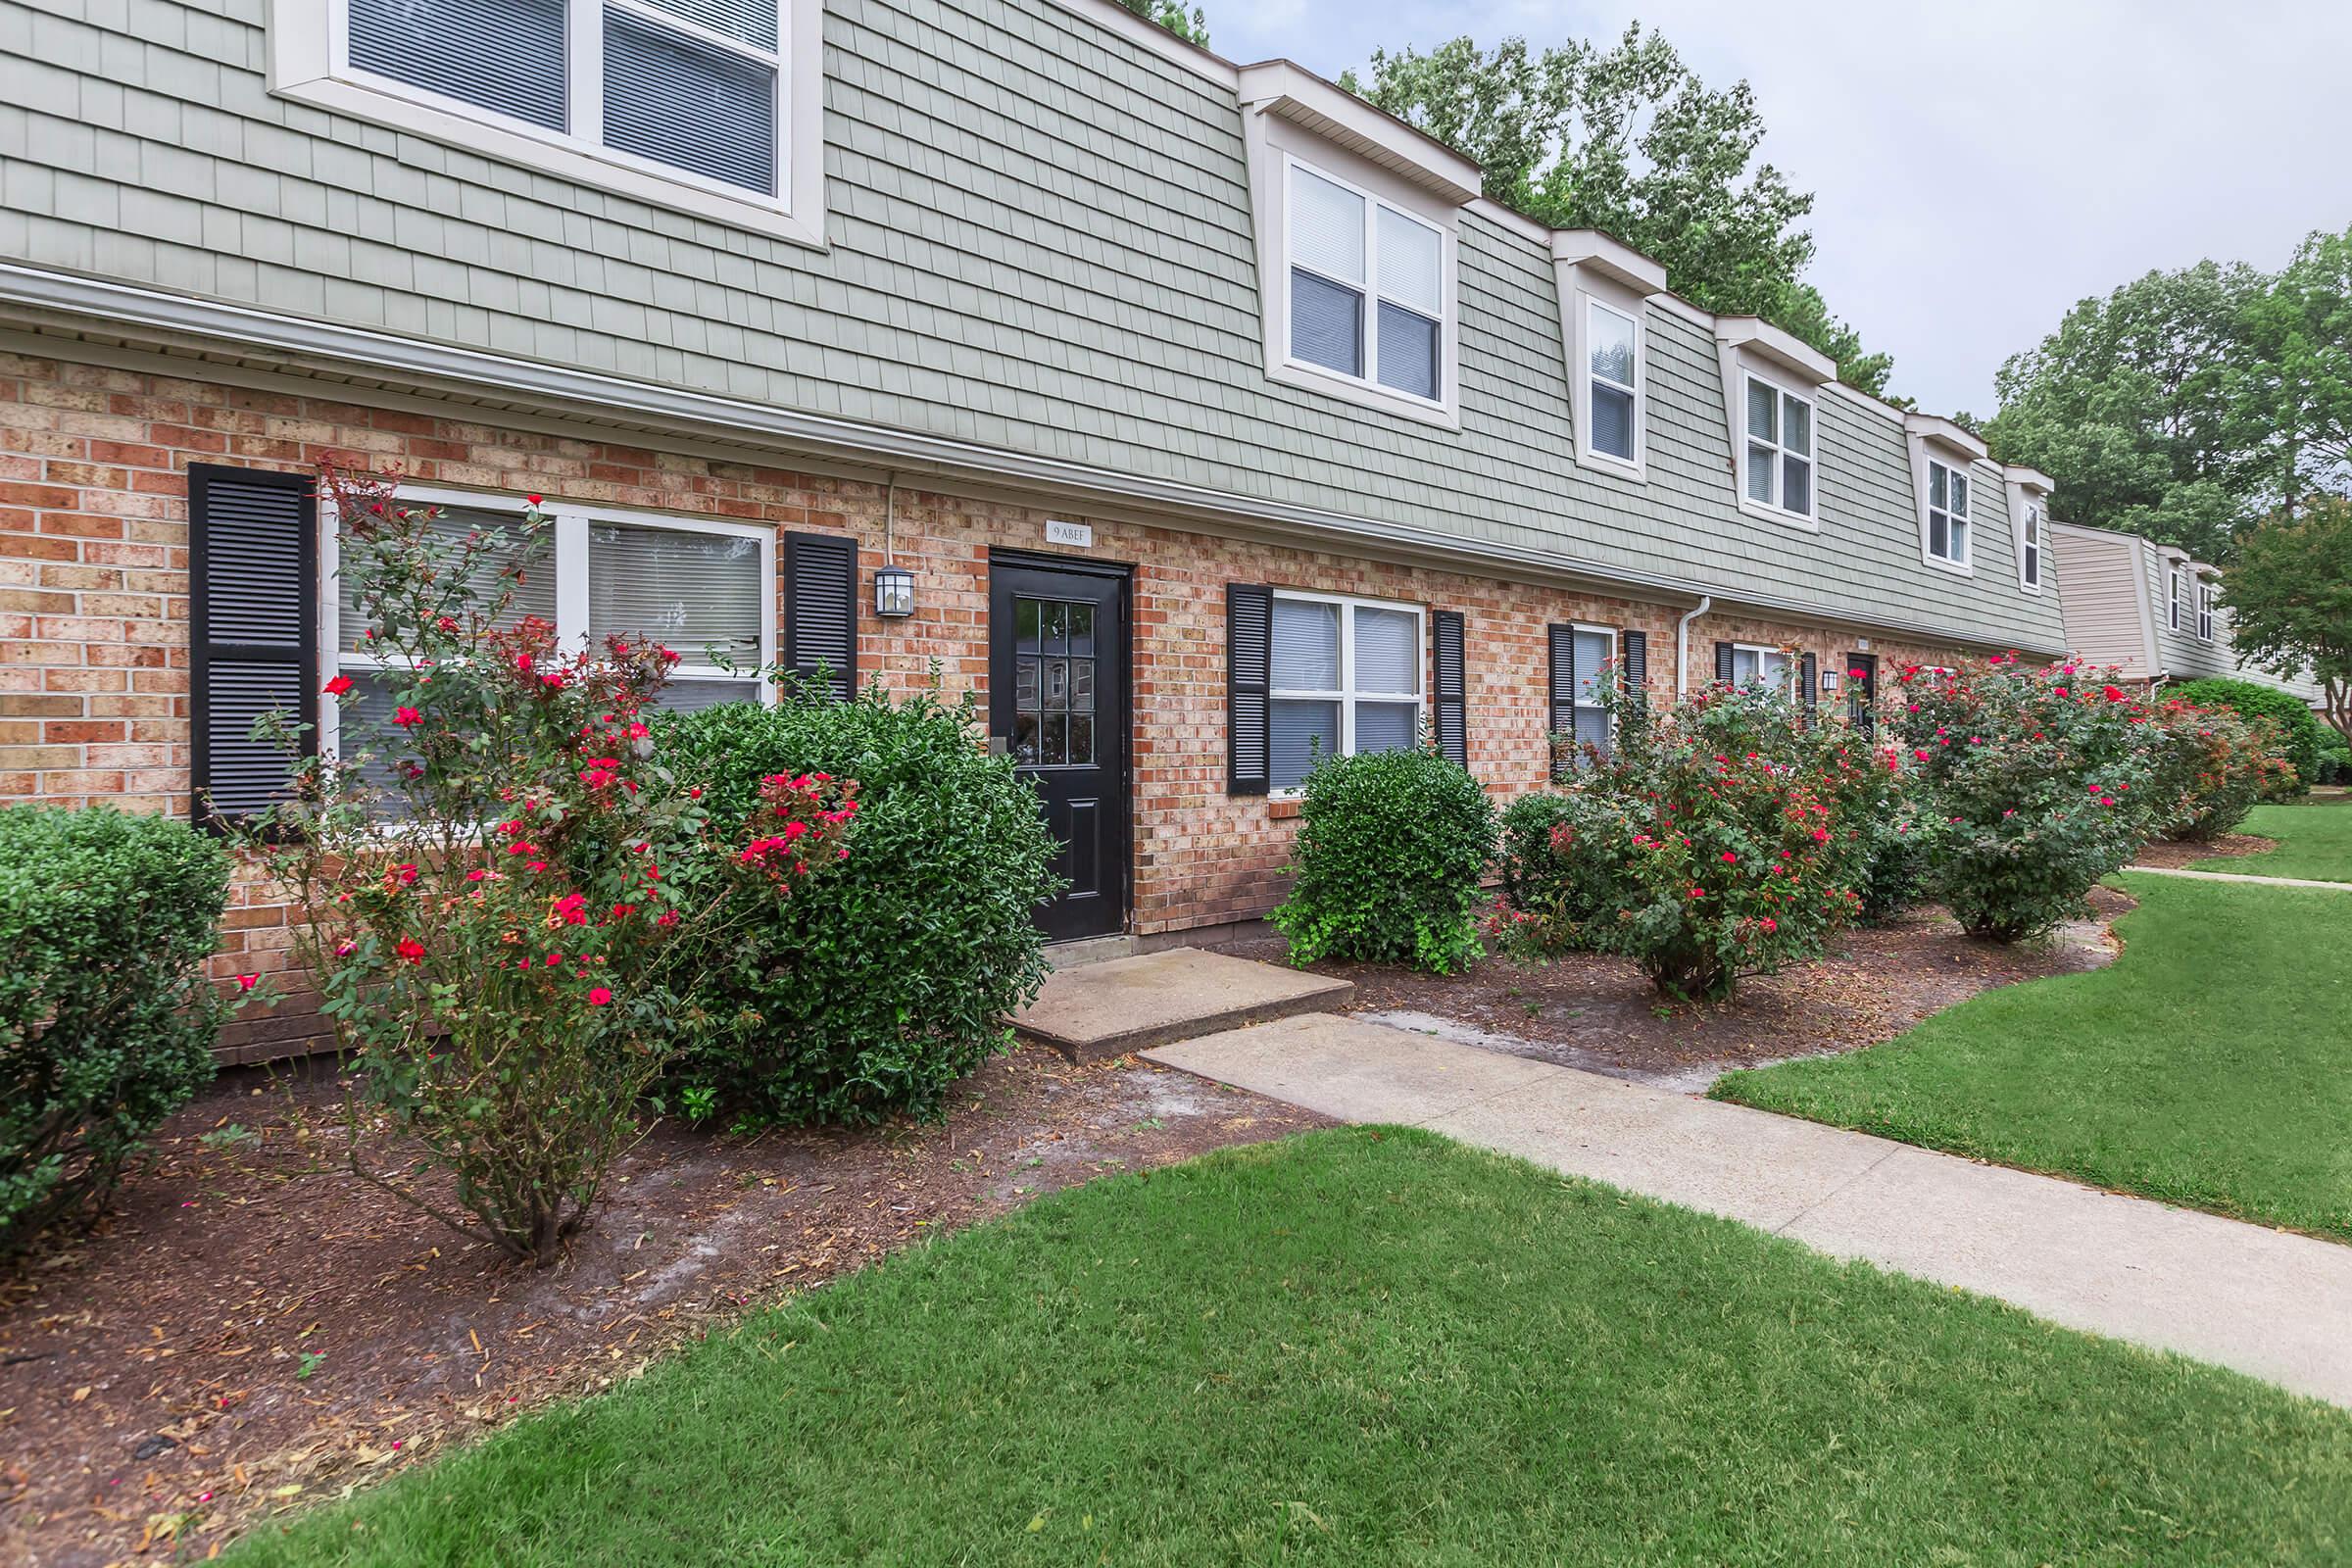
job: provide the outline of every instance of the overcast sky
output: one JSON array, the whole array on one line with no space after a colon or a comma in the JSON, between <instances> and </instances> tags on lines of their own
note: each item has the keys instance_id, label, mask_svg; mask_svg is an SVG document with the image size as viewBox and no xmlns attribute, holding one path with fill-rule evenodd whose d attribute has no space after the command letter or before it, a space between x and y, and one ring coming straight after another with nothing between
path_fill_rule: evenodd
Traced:
<instances>
[{"instance_id":1,"label":"overcast sky","mask_svg":"<svg viewBox=\"0 0 2352 1568\"><path fill-rule=\"evenodd\" d=\"M1890 0L1657 0L1639 7L1583 0L1202 0L1216 52L1243 63L1283 55L1332 77L1381 45L1431 44L1465 32L1486 45L1517 32L1537 46L1574 36L1614 39L1634 17L1662 30L1712 87L1749 79L1769 129L1764 153L1817 202L1810 221L1820 251L1809 277L1870 346L1894 355L1893 388L1932 412L1993 412L1993 374L2002 359L2047 334L2072 303L2147 271L2214 257L2277 269L2309 230L2352 225L2352 4L2344 0L1981 0L1961 6Z\"/></svg>"}]
</instances>

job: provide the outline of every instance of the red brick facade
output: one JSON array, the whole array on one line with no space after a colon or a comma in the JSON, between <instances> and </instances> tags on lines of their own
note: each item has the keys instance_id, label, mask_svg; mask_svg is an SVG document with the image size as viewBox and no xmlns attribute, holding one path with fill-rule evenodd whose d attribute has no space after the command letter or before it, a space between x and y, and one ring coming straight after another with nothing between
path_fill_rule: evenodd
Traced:
<instances>
[{"instance_id":1,"label":"red brick facade","mask_svg":"<svg viewBox=\"0 0 2352 1568\"><path fill-rule=\"evenodd\" d=\"M98 803L184 814L189 808L187 468L192 462L305 469L326 457L398 466L416 481L769 523L784 531L851 532L860 541L861 585L881 562L886 491L878 484L352 403L0 355L0 802ZM1674 692L1677 608L1090 516L1085 510L976 500L901 485L895 498L895 557L917 574L917 614L894 623L860 611L859 672L903 689L928 681L934 660L951 693L987 686L987 551L996 546L1044 553L1048 517L1091 521L1091 559L1133 566L1134 930L1147 935L1257 916L1277 902L1292 830L1276 803L1225 793L1225 584L1255 582L1427 604L1466 617L1470 764L1500 800L1540 785L1547 760L1548 623L1564 621L1647 632L1650 689L1663 701ZM287 965L287 908L269 887L241 883L224 933L220 972L270 972ZM1691 683L1711 679L1715 639L1803 647L1837 669L1856 639L1843 633L1710 614L1690 628ZM235 1054L261 1055L312 1031L307 1019L245 1028ZM1878 640L1883 661L1949 662Z\"/></svg>"}]
</instances>

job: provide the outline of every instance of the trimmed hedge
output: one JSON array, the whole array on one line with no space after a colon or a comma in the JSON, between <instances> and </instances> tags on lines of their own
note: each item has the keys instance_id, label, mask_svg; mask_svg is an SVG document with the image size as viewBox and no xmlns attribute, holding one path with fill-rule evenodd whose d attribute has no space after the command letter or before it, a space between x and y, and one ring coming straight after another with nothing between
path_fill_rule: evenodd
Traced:
<instances>
[{"instance_id":1,"label":"trimmed hedge","mask_svg":"<svg viewBox=\"0 0 2352 1568\"><path fill-rule=\"evenodd\" d=\"M22 807L0 809L0 1253L19 1248L47 1225L103 1203L145 1138L213 1076L212 1045L228 1005L204 976L226 900L230 863L223 847L178 820L103 808L72 809Z\"/></svg>"},{"instance_id":2,"label":"trimmed hedge","mask_svg":"<svg viewBox=\"0 0 2352 1568\"><path fill-rule=\"evenodd\" d=\"M728 940L693 996L698 1014L671 1077L684 1105L724 1105L753 1120L872 1122L896 1112L940 1115L950 1087L1011 1044L1006 1018L1033 999L1047 971L1035 909L1058 885L1051 867L1058 848L1045 827L1037 794L1008 759L985 755L972 700L951 707L926 692L895 704L877 688L845 703L798 692L771 709L735 703L661 720L660 748L684 782L700 786L716 829L731 842L749 818L763 776L821 772L856 781L858 809L846 860Z\"/></svg>"},{"instance_id":3,"label":"trimmed hedge","mask_svg":"<svg viewBox=\"0 0 2352 1568\"><path fill-rule=\"evenodd\" d=\"M2268 717L2279 725L2286 759L2305 787L2327 781L2325 760L2331 741L2340 747L2342 739L2318 717L2303 699L2270 686L2239 679L2213 677L2165 686L2157 695L2158 699L2183 702L2204 709L2227 709L2248 719Z\"/></svg>"},{"instance_id":4,"label":"trimmed hedge","mask_svg":"<svg viewBox=\"0 0 2352 1568\"><path fill-rule=\"evenodd\" d=\"M1496 815L1482 787L1467 769L1431 749L1411 748L1348 757L1326 757L1306 776L1294 862L1298 876L1289 899L1271 914L1272 923L1289 939L1291 961L1302 965L1325 957L1405 962L1440 973L1454 972L1478 956L1482 950L1472 909L1496 844Z\"/></svg>"}]
</instances>

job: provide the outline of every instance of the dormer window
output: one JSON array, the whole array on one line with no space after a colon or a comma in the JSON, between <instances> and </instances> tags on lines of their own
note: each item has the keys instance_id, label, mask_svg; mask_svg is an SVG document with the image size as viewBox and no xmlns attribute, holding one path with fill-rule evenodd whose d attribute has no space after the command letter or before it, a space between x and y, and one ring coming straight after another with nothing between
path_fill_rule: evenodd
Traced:
<instances>
[{"instance_id":1,"label":"dormer window","mask_svg":"<svg viewBox=\"0 0 2352 1568\"><path fill-rule=\"evenodd\" d=\"M1745 441L1742 480L1744 497L1756 505L1809 520L1814 517L1814 403L1752 372L1744 377Z\"/></svg>"},{"instance_id":2,"label":"dormer window","mask_svg":"<svg viewBox=\"0 0 2352 1568\"><path fill-rule=\"evenodd\" d=\"M2200 583L2198 591L2197 638L2210 644L2215 638L2215 590L2210 584Z\"/></svg>"},{"instance_id":3,"label":"dormer window","mask_svg":"<svg viewBox=\"0 0 2352 1568\"><path fill-rule=\"evenodd\" d=\"M1969 564L1970 483L1967 472L1931 459L1929 466L1927 546L1930 557L1963 567Z\"/></svg>"},{"instance_id":4,"label":"dormer window","mask_svg":"<svg viewBox=\"0 0 2352 1568\"><path fill-rule=\"evenodd\" d=\"M1588 300L1590 444L1595 454L1633 465L1636 459L1639 426L1639 327L1634 318L1597 300Z\"/></svg>"},{"instance_id":5,"label":"dormer window","mask_svg":"<svg viewBox=\"0 0 2352 1568\"><path fill-rule=\"evenodd\" d=\"M1293 363L1370 382L1435 405L1442 393L1445 234L1441 229L1348 183L1293 159L1289 165L1289 354Z\"/></svg>"},{"instance_id":6,"label":"dormer window","mask_svg":"<svg viewBox=\"0 0 2352 1568\"><path fill-rule=\"evenodd\" d=\"M2041 582L2042 515L2039 506L2029 504L2023 512L2022 534L2021 582L2029 590L2038 590Z\"/></svg>"},{"instance_id":7,"label":"dormer window","mask_svg":"<svg viewBox=\"0 0 2352 1568\"><path fill-rule=\"evenodd\" d=\"M1622 481L1643 482L1646 477L1647 302L1667 288L1664 268L1615 239L1592 230L1554 231L1551 244L1570 394L1574 460L1583 467Z\"/></svg>"},{"instance_id":8,"label":"dormer window","mask_svg":"<svg viewBox=\"0 0 2352 1568\"><path fill-rule=\"evenodd\" d=\"M2177 633L2182 626L2184 591L2183 573L2177 564L2169 569L2169 629Z\"/></svg>"}]
</instances>

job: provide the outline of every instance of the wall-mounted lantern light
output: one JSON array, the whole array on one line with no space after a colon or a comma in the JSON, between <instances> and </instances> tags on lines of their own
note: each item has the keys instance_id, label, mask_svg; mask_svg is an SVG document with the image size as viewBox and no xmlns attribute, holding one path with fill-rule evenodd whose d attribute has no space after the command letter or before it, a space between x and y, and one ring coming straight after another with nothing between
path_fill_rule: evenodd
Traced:
<instances>
[{"instance_id":1,"label":"wall-mounted lantern light","mask_svg":"<svg viewBox=\"0 0 2352 1568\"><path fill-rule=\"evenodd\" d=\"M1821 689L1824 694L1834 694L1838 690L1839 676L1835 670L1825 669L1821 671Z\"/></svg>"},{"instance_id":2,"label":"wall-mounted lantern light","mask_svg":"<svg viewBox=\"0 0 2352 1568\"><path fill-rule=\"evenodd\" d=\"M874 576L874 610L878 616L888 618L903 618L912 614L914 608L914 581L912 573L906 568L895 565L887 565L877 569Z\"/></svg>"}]
</instances>

